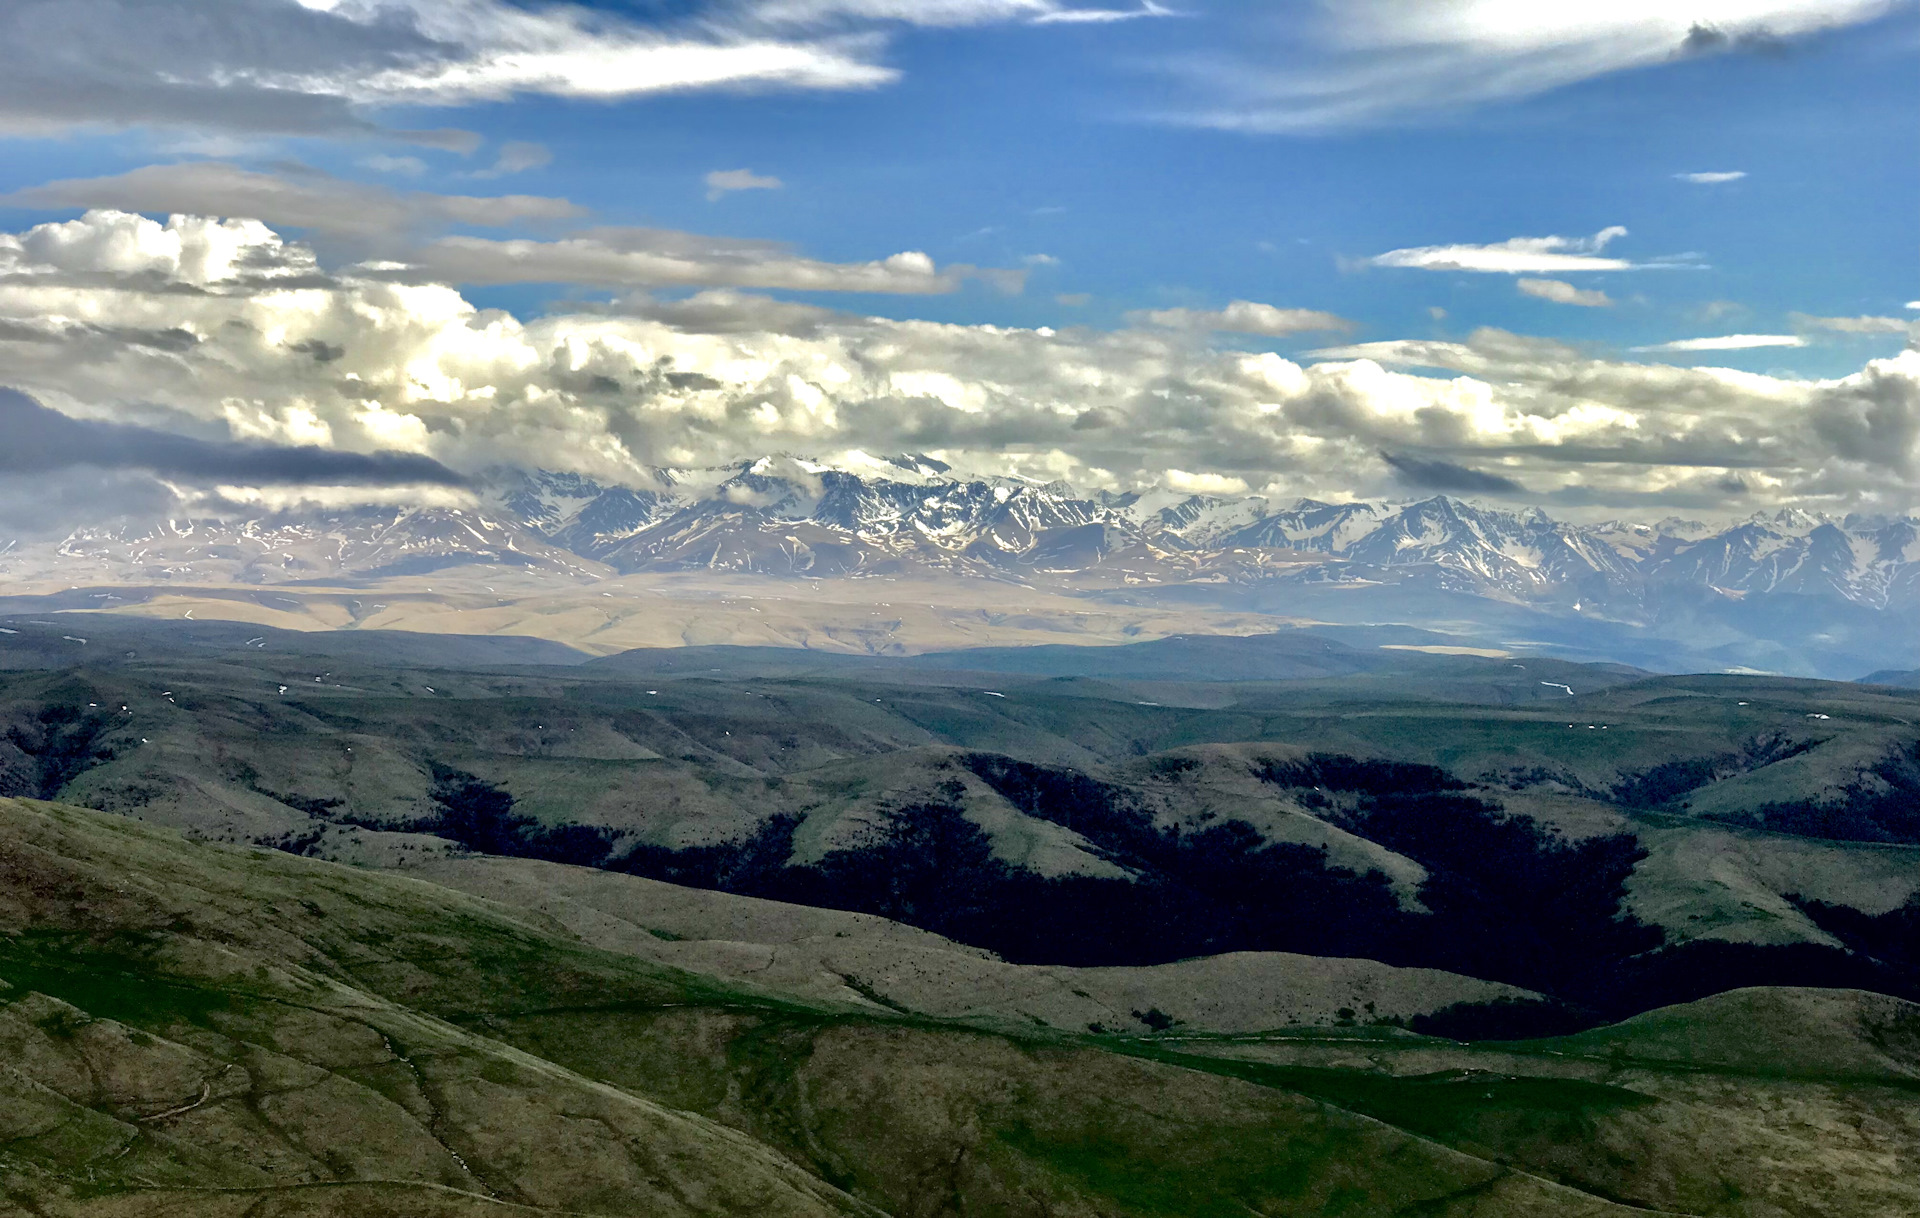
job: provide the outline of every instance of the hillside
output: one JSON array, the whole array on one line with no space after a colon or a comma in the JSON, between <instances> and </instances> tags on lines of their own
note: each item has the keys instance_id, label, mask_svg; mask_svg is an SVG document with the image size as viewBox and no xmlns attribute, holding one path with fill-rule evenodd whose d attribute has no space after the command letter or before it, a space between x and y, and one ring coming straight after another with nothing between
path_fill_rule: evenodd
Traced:
<instances>
[{"instance_id":1,"label":"hillside","mask_svg":"<svg viewBox=\"0 0 1920 1218\"><path fill-rule=\"evenodd\" d=\"M1915 1008L1895 1002L1862 1005L1857 1032L1833 1021L1799 1078L1780 1078L1810 1009L1790 992L1744 999L1768 1010L1781 1053L1765 1071L1726 1065L1708 1087L1694 1064L1669 1066L1671 1029L1697 1027L1697 1046L1734 1036L1718 1010L1660 1012L1660 1042L1625 1025L1626 1046L1470 1046L1396 1033L1355 1042L1281 1033L1255 1038L997 1035L859 1004L787 998L737 982L719 983L581 943L542 915L411 879L265 852L197 845L109 814L0 800L0 1036L8 1046L0 1111L0 1195L14 1212L82 1216L148 1214L925 1214L956 1207L1020 1214L1264 1214L1613 1215L1648 1211L1727 1215L1893 1213L1920 1200L1898 1162L1915 1148L1908 1082L1920 1060L1886 1029L1911 1025Z\"/></svg>"},{"instance_id":2,"label":"hillside","mask_svg":"<svg viewBox=\"0 0 1920 1218\"><path fill-rule=\"evenodd\" d=\"M1920 896L1920 833L1911 816L1920 715L1911 692L1753 677L1648 678L1606 667L1359 649L1274 652L1266 639L1219 640L1218 679L1241 647L1250 669L1277 656L1364 661L1359 670L1280 681L1102 679L945 670L920 661L852 661L770 676L764 653L682 672L657 663L640 677L613 665L410 668L291 653L279 637L270 648L151 647L98 666L20 669L0 683L0 791L115 811L209 839L385 868L440 865L454 852L528 859L908 924L977 954L941 955L938 982L909 982L901 960L791 959L797 974L888 972L891 1000L926 1014L1005 1013L1002 991L1052 993L1022 1016L1059 1026L1110 1021L1093 1008L1171 1010L1163 1002L1059 982L1053 970L1167 967L1197 956L1359 958L1543 996L1518 1010L1460 997L1453 1030L1561 1032L1746 985L1835 985L1920 995L1920 957L1910 940ZM726 977L743 975L724 949L654 958ZM1442 1011L1394 1000L1393 1011L1414 1027ZM1299 1012L1311 1021L1352 1003L1333 998ZM969 964L984 950L1028 974ZM0 645L44 646L24 630Z\"/></svg>"}]
</instances>

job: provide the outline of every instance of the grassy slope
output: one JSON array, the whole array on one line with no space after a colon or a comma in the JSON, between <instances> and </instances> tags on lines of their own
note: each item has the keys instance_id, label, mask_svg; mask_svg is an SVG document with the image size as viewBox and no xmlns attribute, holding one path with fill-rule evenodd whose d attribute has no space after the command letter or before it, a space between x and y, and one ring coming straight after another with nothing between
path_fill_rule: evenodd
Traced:
<instances>
[{"instance_id":1,"label":"grassy slope","mask_svg":"<svg viewBox=\"0 0 1920 1218\"><path fill-rule=\"evenodd\" d=\"M1605 1197L1685 1202L1685 1212L1731 1214L1854 1213L1861 1199L1908 1199L1892 1167L1848 1162L1849 1181L1831 1185L1834 1135L1769 1142L1768 1188L1706 1203L1667 1182L1694 1147L1679 1125L1638 1115L1675 1106L1632 1080L1486 1082L1499 1104L1430 1076L1396 1080L1362 1055L1308 1072L1198 1054L1212 1042L1012 1037L818 1003L794 1004L583 946L541 919L407 878L266 853L200 846L120 818L51 805L4 801L0 809L0 1177L11 1206L49 1214L458 1215L519 1212L758 1214L890 1213L1621 1215L1636 1211ZM1373 1053L1416 1047L1455 1070L1516 1055L1405 1037L1375 1041ZM1768 1083L1730 1072L1725 1095L1686 1102L1732 1121ZM1326 1046L1325 1040L1280 1038L1262 1046ZM1886 1089L1878 1076L1853 1080L1862 1095Z\"/></svg>"}]
</instances>

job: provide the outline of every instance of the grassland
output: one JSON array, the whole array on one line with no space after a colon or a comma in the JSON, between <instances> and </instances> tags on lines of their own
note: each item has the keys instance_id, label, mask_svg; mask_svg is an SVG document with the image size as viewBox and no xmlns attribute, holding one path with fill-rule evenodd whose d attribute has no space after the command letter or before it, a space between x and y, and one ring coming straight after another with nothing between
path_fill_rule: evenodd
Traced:
<instances>
[{"instance_id":1,"label":"grassland","mask_svg":"<svg viewBox=\"0 0 1920 1218\"><path fill-rule=\"evenodd\" d=\"M35 1215L691 1214L1342 1215L1893 1215L1920 1207L1911 1165L1920 1149L1920 1007L1855 992L1750 991L1559 1041L1468 1045L1383 1028L1238 1036L1013 1034L706 978L585 943L536 909L492 902L413 878L265 851L202 844L108 813L9 799L0 809L0 1206Z\"/></svg>"}]
</instances>

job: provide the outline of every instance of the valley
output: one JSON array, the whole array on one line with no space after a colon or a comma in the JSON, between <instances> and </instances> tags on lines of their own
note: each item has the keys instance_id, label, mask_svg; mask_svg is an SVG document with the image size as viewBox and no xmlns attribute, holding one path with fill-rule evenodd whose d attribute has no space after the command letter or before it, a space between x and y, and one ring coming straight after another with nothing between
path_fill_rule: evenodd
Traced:
<instances>
[{"instance_id":1,"label":"valley","mask_svg":"<svg viewBox=\"0 0 1920 1218\"><path fill-rule=\"evenodd\" d=\"M1920 841L1907 774L1920 732L1920 694L1901 688L1735 675L1675 677L1538 656L1459 655L1379 645L1396 632L1323 630L880 656L748 647L647 648L603 657L515 637L304 631L84 612L8 619L0 644L0 1207L31 1215L646 1213L1052 1214L1851 1215L1909 1210L1920 1137Z\"/></svg>"}]
</instances>

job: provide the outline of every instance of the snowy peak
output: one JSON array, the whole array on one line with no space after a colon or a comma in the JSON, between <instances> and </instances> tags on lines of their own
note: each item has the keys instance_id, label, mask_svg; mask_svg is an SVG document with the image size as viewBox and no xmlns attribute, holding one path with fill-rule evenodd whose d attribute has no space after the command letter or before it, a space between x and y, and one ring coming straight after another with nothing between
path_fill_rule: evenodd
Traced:
<instances>
[{"instance_id":1,"label":"snowy peak","mask_svg":"<svg viewBox=\"0 0 1920 1218\"><path fill-rule=\"evenodd\" d=\"M1291 501L1176 492L1082 493L1065 483L960 475L926 454L849 454L825 462L781 453L718 467L656 470L644 486L618 486L563 472L498 470L486 474L474 509L427 507L284 512L252 519L142 522L76 532L57 548L57 557L154 580L195 577L217 570L253 583L427 570L462 563L505 563L569 574L699 569L811 576L928 572L1043 578L1094 587L1322 580L1425 585L1453 593L1635 616L1672 589L1837 599L1871 608L1920 604L1920 519L1863 515L1838 519L1789 508L1761 514L1722 530L1682 519L1578 525L1557 521L1539 508L1512 511L1441 496L1410 503ZM25 561L16 549L0 565Z\"/></svg>"}]
</instances>

